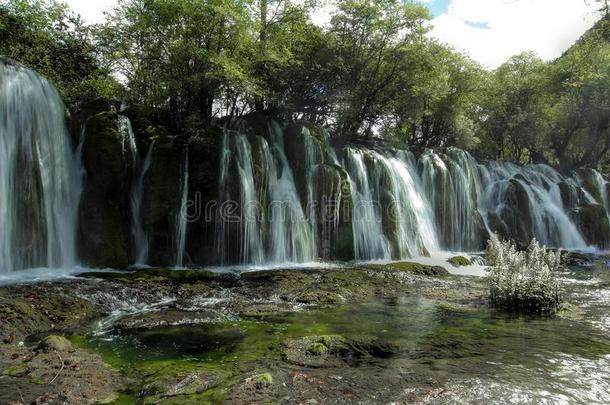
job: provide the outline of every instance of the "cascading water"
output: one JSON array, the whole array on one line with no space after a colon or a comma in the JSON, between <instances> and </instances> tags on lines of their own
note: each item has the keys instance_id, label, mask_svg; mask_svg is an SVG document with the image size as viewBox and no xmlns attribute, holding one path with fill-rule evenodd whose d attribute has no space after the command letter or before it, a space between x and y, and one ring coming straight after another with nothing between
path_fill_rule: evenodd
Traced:
<instances>
[{"instance_id":1,"label":"cascading water","mask_svg":"<svg viewBox=\"0 0 610 405\"><path fill-rule=\"evenodd\" d=\"M389 260L391 256L389 243L383 232L381 217L381 206L374 201L371 192L372 190L369 181L368 173L364 161L364 152L360 150L348 149L346 153L347 168L349 176L353 204L352 225L354 237L354 250L355 258L359 260L371 260L380 259Z\"/></svg>"},{"instance_id":2,"label":"cascading water","mask_svg":"<svg viewBox=\"0 0 610 405\"><path fill-rule=\"evenodd\" d=\"M553 169L545 165L520 166L503 162L480 163L467 152L449 147L445 153L426 152L418 159L409 151L373 150L362 147L348 147L342 150L339 159L328 139L318 140L304 127L302 133L291 132L301 143L304 158L298 162L289 162L286 156L283 131L274 123L267 138L236 133L226 133L223 142L220 176L220 202L234 201L239 213L233 223L217 222L217 247L222 263L234 262L248 264L306 262L327 256L334 249L326 245L335 243L342 208L349 211L348 225L353 249L350 254L355 260L392 260L424 255L443 249L458 251L474 251L482 249L491 232L508 231L508 235L526 239L534 237L548 246L581 249L588 247L571 213L582 203L596 203L575 178L563 176ZM337 190L343 190L342 177L349 184L348 205L336 205L322 211L333 214L328 218L317 218L321 211L314 208L325 203L321 198L338 195ZM604 190L606 183L600 174L596 188ZM239 243L238 253L231 257L232 244ZM300 170L301 186L292 170Z\"/></svg>"},{"instance_id":3,"label":"cascading water","mask_svg":"<svg viewBox=\"0 0 610 405\"><path fill-rule=\"evenodd\" d=\"M221 163L220 179L221 207L237 202L231 199L239 197L240 214L235 218L218 216L216 225L218 232L216 244L221 263L233 261L244 264L283 263L298 263L314 261L316 257L316 245L313 230L299 199L291 167L285 155L283 143L283 134L279 126L272 126L273 148L263 137L255 137L257 157L257 173L255 174L252 145L247 135L225 133ZM231 233L237 233L236 238L239 242L237 260L231 258L226 243L234 240ZM237 170L239 196L231 194L229 183L231 182L231 166Z\"/></svg>"},{"instance_id":4,"label":"cascading water","mask_svg":"<svg viewBox=\"0 0 610 405\"><path fill-rule=\"evenodd\" d=\"M0 61L0 230L0 273L35 267L73 267L77 261L75 237L77 225L77 214L82 186L82 169L72 147L66 126L64 106L55 88L46 80L34 72L11 62Z\"/></svg>"},{"instance_id":5,"label":"cascading water","mask_svg":"<svg viewBox=\"0 0 610 405\"><path fill-rule=\"evenodd\" d=\"M147 264L148 256L148 238L142 224L142 217L141 212L144 187L144 179L150 167L154 142L151 142L144 160L140 159L134 134L131 123L128 117L119 114L118 118L119 128L119 133L121 134L124 154L129 153L130 162L132 169L132 183L130 199L131 219L131 230L134 246L135 256L134 266L143 266Z\"/></svg>"},{"instance_id":6,"label":"cascading water","mask_svg":"<svg viewBox=\"0 0 610 405\"><path fill-rule=\"evenodd\" d=\"M188 196L189 188L188 186L189 176L188 172L189 168L188 153L186 153L183 168L183 174L181 182L181 194L180 209L178 213L176 232L176 262L175 266L180 269L183 265L186 246L186 236L188 221Z\"/></svg>"},{"instance_id":7,"label":"cascading water","mask_svg":"<svg viewBox=\"0 0 610 405\"><path fill-rule=\"evenodd\" d=\"M316 247L314 235L311 224L307 219L298 196L292 170L284 152L283 135L281 128L275 122L271 127L273 138L275 155L280 163L277 165L267 149L266 158L270 168L269 177L269 187L271 199L271 261L276 263L295 262L310 262L316 259Z\"/></svg>"},{"instance_id":8,"label":"cascading water","mask_svg":"<svg viewBox=\"0 0 610 405\"><path fill-rule=\"evenodd\" d=\"M564 209L558 185L563 177L553 169L544 165L537 165L522 167L506 162L492 162L484 177L483 192L479 202L481 211L485 214L483 218L489 218L490 214L499 214L515 189L513 187L517 182L527 199L529 210L529 219L532 225L533 235L542 243L549 246L577 249L587 248L586 243L577 228ZM528 215L526 211L519 215Z\"/></svg>"},{"instance_id":9,"label":"cascading water","mask_svg":"<svg viewBox=\"0 0 610 405\"><path fill-rule=\"evenodd\" d=\"M357 258L367 260L396 258L400 259L427 254L438 249L433 213L430 206L421 190L419 180L415 171L410 165L411 159L407 154L401 153L396 157L386 157L375 151L357 151L349 149L348 154L348 172L352 182L354 246ZM370 169L365 162L365 153Z\"/></svg>"},{"instance_id":10,"label":"cascading water","mask_svg":"<svg viewBox=\"0 0 610 405\"><path fill-rule=\"evenodd\" d=\"M607 213L610 218L610 199L608 195L608 187L609 183L605 181L603 177L600 173L594 170L592 172L594 184L597 192L600 196Z\"/></svg>"}]
</instances>

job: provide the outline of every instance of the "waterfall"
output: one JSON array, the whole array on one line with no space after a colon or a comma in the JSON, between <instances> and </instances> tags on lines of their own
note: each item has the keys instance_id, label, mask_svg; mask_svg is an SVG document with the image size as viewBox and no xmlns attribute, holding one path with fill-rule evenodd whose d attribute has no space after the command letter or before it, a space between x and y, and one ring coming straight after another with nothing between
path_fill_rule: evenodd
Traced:
<instances>
[{"instance_id":1,"label":"waterfall","mask_svg":"<svg viewBox=\"0 0 610 405\"><path fill-rule=\"evenodd\" d=\"M273 125L271 129L272 147L266 139L258 136L251 140L244 134L225 133L221 158L219 188L220 192L219 211L216 226L217 232L216 247L221 263L236 262L243 264L284 263L313 262L316 258L317 247L312 226L306 215L299 198L292 169L285 154L283 140L283 132L279 126ZM225 215L229 207L239 205L239 213L231 216ZM236 258L231 255L231 244L234 240L238 242ZM257 156L255 168L252 140ZM233 184L236 177L238 184Z\"/></svg>"},{"instance_id":2,"label":"waterfall","mask_svg":"<svg viewBox=\"0 0 610 405\"><path fill-rule=\"evenodd\" d=\"M361 151L350 149L348 153L347 162L349 177L352 185L354 248L356 258L366 260L397 258L402 259L414 256L425 255L439 249L434 223L434 215L426 198L421 189L421 184L412 164L412 159L408 154L400 153L396 156L387 157L375 151ZM368 160L368 168L364 158Z\"/></svg>"},{"instance_id":3,"label":"waterfall","mask_svg":"<svg viewBox=\"0 0 610 405\"><path fill-rule=\"evenodd\" d=\"M592 172L594 184L598 193L601 197L604 207L610 218L610 203L608 193L608 182L606 182L601 174L598 171L594 170Z\"/></svg>"},{"instance_id":4,"label":"waterfall","mask_svg":"<svg viewBox=\"0 0 610 405\"><path fill-rule=\"evenodd\" d=\"M119 114L118 118L119 130L122 141L124 155L128 153L132 170L132 184L130 198L131 222L131 232L133 240L135 253L135 266L146 266L148 258L148 238L142 224L142 216L141 212L144 187L144 179L150 167L154 142L151 142L144 160L140 159L136 142L135 135L132 128L131 122L128 117Z\"/></svg>"},{"instance_id":5,"label":"waterfall","mask_svg":"<svg viewBox=\"0 0 610 405\"><path fill-rule=\"evenodd\" d=\"M264 262L264 256L262 233L259 224L259 201L255 183L252 158L252 152L250 144L245 135L241 134L236 137L237 163L240 183L242 215L240 222L242 225L242 230L240 251L240 262L245 263L260 264Z\"/></svg>"},{"instance_id":6,"label":"waterfall","mask_svg":"<svg viewBox=\"0 0 610 405\"><path fill-rule=\"evenodd\" d=\"M271 261L276 263L295 262L310 262L316 259L316 247L314 235L311 224L307 219L298 196L292 170L284 151L283 134L280 126L274 123L271 128L274 144L274 153L280 165L276 167L275 161L267 151L266 156L271 168L269 175L269 186L271 193Z\"/></svg>"},{"instance_id":7,"label":"waterfall","mask_svg":"<svg viewBox=\"0 0 610 405\"><path fill-rule=\"evenodd\" d=\"M346 158L353 204L352 225L354 237L354 250L355 258L359 260L390 259L391 255L388 241L383 232L381 217L381 207L374 202L371 192L371 188L368 175L364 161L364 152L360 150L348 149Z\"/></svg>"},{"instance_id":8,"label":"waterfall","mask_svg":"<svg viewBox=\"0 0 610 405\"><path fill-rule=\"evenodd\" d=\"M577 228L564 209L558 186L562 179L561 175L553 169L544 165L534 165L522 167L506 162L491 162L488 175L485 180L483 196L480 203L482 212L488 217L492 213L497 213L504 208L505 202L510 198L509 194L515 191L509 186L515 182L519 184L525 193L529 207L529 219L532 224L533 235L542 243L548 246L568 248L586 248L586 243ZM527 211L520 214L528 216Z\"/></svg>"},{"instance_id":9,"label":"waterfall","mask_svg":"<svg viewBox=\"0 0 610 405\"><path fill-rule=\"evenodd\" d=\"M188 185L189 177L188 170L189 172L188 150L185 154L185 158L183 166L183 175L181 181L181 194L180 209L178 213L176 232L176 268L182 268L185 254L186 242L186 236L188 220L188 195L189 189Z\"/></svg>"},{"instance_id":10,"label":"waterfall","mask_svg":"<svg viewBox=\"0 0 610 405\"><path fill-rule=\"evenodd\" d=\"M11 62L0 61L0 230L0 273L35 267L73 267L77 261L75 236L77 226L78 206L82 189L82 168L79 160L73 150L65 121L65 109L57 91L48 81L32 71Z\"/></svg>"}]
</instances>

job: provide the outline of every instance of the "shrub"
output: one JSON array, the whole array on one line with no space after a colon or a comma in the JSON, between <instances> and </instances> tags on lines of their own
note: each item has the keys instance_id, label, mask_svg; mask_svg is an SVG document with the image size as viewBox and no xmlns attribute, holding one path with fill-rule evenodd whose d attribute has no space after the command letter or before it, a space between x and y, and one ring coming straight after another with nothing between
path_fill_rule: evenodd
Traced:
<instances>
[{"instance_id":1,"label":"shrub","mask_svg":"<svg viewBox=\"0 0 610 405\"><path fill-rule=\"evenodd\" d=\"M560 285L557 275L561 267L561 252L547 251L545 247L540 245L536 239L532 240L527 250L522 252L518 251L515 245L510 242L501 241L494 234L488 242L486 253L487 264L489 265L490 297L493 306L520 313L549 314L555 313L561 304Z\"/></svg>"}]
</instances>

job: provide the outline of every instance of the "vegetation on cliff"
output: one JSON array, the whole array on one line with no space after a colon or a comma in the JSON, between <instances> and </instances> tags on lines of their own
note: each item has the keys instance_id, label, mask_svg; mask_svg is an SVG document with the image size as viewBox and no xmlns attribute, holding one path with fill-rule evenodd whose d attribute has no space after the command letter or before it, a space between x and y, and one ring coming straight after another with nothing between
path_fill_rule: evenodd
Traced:
<instances>
[{"instance_id":1,"label":"vegetation on cliff","mask_svg":"<svg viewBox=\"0 0 610 405\"><path fill-rule=\"evenodd\" d=\"M380 0L372 2L339 0L329 24L322 26L313 23L311 15L322 6L316 2L292 2L287 0L231 1L178 0L170 2L158 0L127 0L119 2L104 24L87 26L58 1L7 0L0 5L0 54L11 57L39 71L57 85L68 103L95 96L122 98L155 116L154 124L172 133L210 134L201 130L212 125L234 125L241 117L257 112L288 121L299 119L326 126L334 138L345 142L358 138L382 137L403 146L438 147L456 145L486 157L507 159L522 163L548 163L566 168L586 165L607 170L610 145L609 112L610 61L609 24L604 1L600 13L605 17L558 60L546 63L532 53L517 55L494 71L487 71L467 57L428 36L430 14L421 3Z\"/></svg>"}]
</instances>

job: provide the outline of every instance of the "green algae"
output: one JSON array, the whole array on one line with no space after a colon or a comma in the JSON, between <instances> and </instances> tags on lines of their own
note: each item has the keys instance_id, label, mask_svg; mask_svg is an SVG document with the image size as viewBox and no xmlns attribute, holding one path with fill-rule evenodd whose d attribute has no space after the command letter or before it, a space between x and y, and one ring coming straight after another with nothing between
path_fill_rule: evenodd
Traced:
<instances>
[{"instance_id":1,"label":"green algae","mask_svg":"<svg viewBox=\"0 0 610 405\"><path fill-rule=\"evenodd\" d=\"M122 396L144 403L190 404L222 402L231 390L243 383L248 376L259 375L285 360L286 343L303 341L302 346L290 346L303 352L294 354L291 358L302 358L318 368L330 363L334 367L350 366L391 358L395 361L407 361L413 368L434 366L435 370L448 373L461 368L467 375L482 378L492 374L501 376L510 372L511 367L524 367L528 369L549 368L559 354L596 360L610 353L610 341L585 323L562 319L511 317L485 309L479 309L465 305L412 297L403 297L397 300L371 300L365 303L347 304L292 313L262 313L254 320L239 320L200 325L122 332L109 341L91 336L74 336L70 339L75 346L86 347L101 354L105 361L126 374L133 382L131 392ZM193 375L206 376L216 382L200 392L195 390L177 396L166 396L172 385ZM328 282L343 277L342 273L336 273Z\"/></svg>"}]
</instances>

